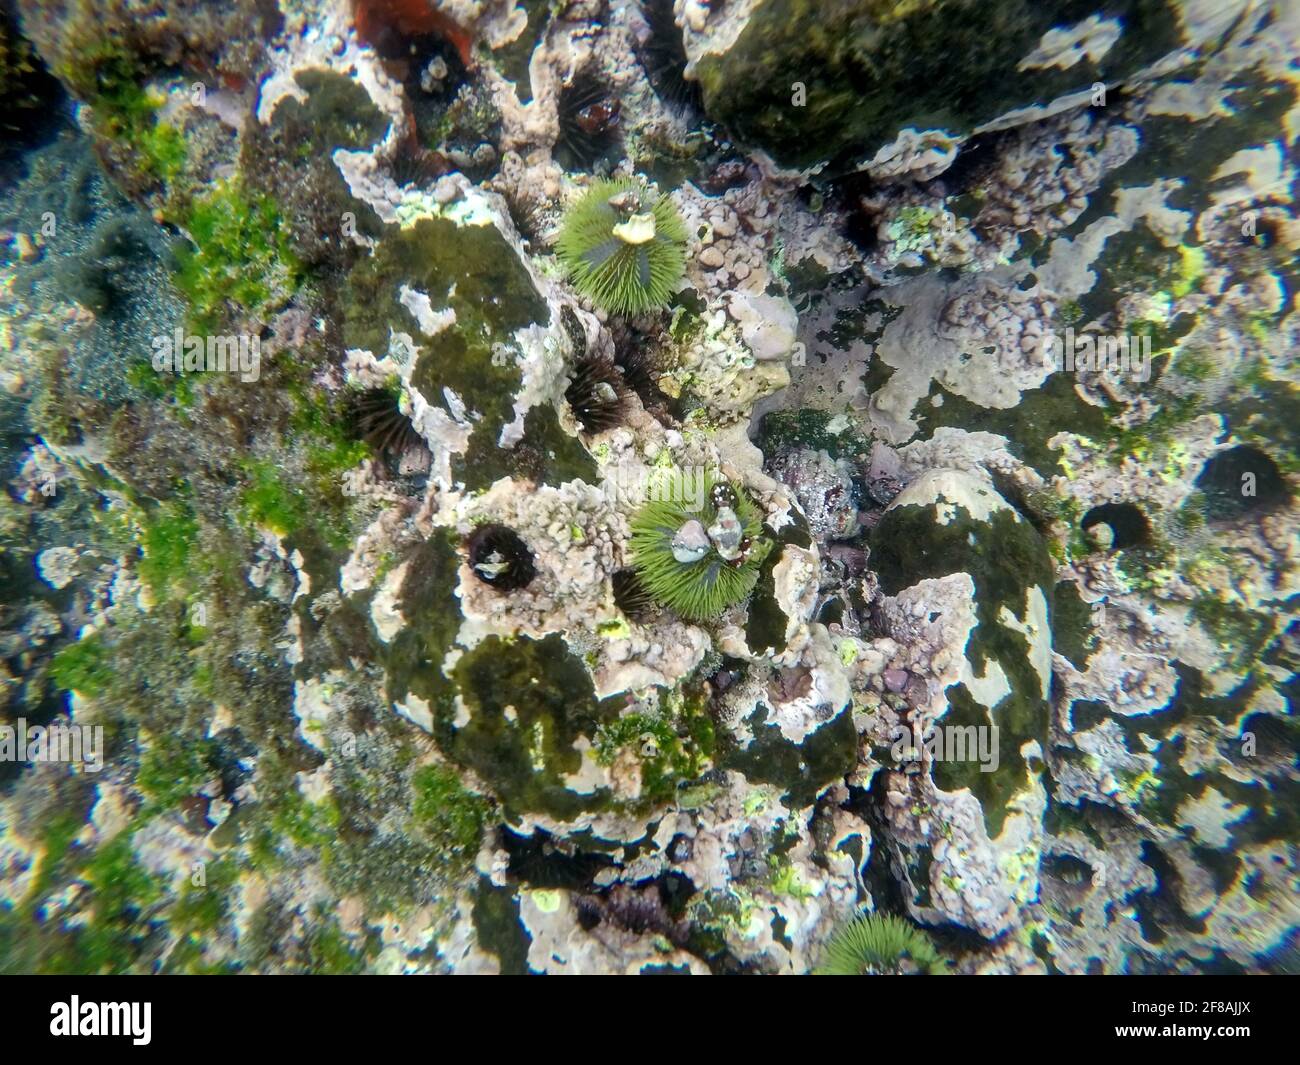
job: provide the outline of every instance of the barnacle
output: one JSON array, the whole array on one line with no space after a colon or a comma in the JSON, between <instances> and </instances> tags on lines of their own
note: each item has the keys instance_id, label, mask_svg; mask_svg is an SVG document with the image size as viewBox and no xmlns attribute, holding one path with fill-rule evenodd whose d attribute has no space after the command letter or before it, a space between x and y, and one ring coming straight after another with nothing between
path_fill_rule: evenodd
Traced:
<instances>
[{"instance_id":1,"label":"barnacle","mask_svg":"<svg viewBox=\"0 0 1300 1065\"><path fill-rule=\"evenodd\" d=\"M744 492L713 473L702 471L667 470L650 485L649 498L632 518L631 558L640 583L653 598L689 620L712 618L750 594L757 581L759 569L770 545L761 535L762 513Z\"/></svg>"},{"instance_id":2,"label":"barnacle","mask_svg":"<svg viewBox=\"0 0 1300 1065\"><path fill-rule=\"evenodd\" d=\"M686 229L677 211L667 197L652 195L638 179L600 180L567 212L557 242L557 254L577 290L608 311L618 314L637 314L667 304L685 270Z\"/></svg>"},{"instance_id":3,"label":"barnacle","mask_svg":"<svg viewBox=\"0 0 1300 1065\"><path fill-rule=\"evenodd\" d=\"M946 971L946 960L940 955L927 935L907 921L892 915L870 913L861 914L837 930L827 944L821 963L815 971L820 975L876 975L899 974L943 975Z\"/></svg>"}]
</instances>

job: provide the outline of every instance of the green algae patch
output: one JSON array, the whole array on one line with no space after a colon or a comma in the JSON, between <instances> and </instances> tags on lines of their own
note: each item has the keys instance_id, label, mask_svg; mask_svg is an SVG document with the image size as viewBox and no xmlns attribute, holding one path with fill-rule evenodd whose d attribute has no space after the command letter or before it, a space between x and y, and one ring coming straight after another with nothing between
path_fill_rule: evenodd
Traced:
<instances>
[{"instance_id":1,"label":"green algae patch","mask_svg":"<svg viewBox=\"0 0 1300 1065\"><path fill-rule=\"evenodd\" d=\"M206 885L198 888L189 882L178 898L169 905L165 881L139 865L132 846L132 836L142 823L138 821L93 852L81 849L73 841L85 823L69 813L51 820L43 834L45 852L39 875L25 899L12 908L0 908L0 973L76 974L139 973L154 971L163 925L183 939L169 954L164 965L169 972L180 967L194 972L199 960L197 947L186 942L211 930L224 918L235 873L232 863L223 860L206 864ZM81 892L65 897L77 899L75 920L41 920L40 907L57 885L78 884Z\"/></svg>"},{"instance_id":2,"label":"green algae patch","mask_svg":"<svg viewBox=\"0 0 1300 1065\"><path fill-rule=\"evenodd\" d=\"M91 127L97 136L109 142L130 161L124 176L129 184L140 187L175 182L184 169L188 154L184 133L160 116L165 97L144 87L148 67L132 54L125 42L109 36L91 36L96 32L92 24L80 27L81 41L66 50L69 57L55 70L77 95L91 104Z\"/></svg>"},{"instance_id":3,"label":"green algae patch","mask_svg":"<svg viewBox=\"0 0 1300 1065\"><path fill-rule=\"evenodd\" d=\"M90 919L68 937L49 940L42 970L48 973L124 973L136 971L146 951L152 929L148 914L163 898L163 884L138 864L131 847L131 831L125 831L97 851L82 873L92 900Z\"/></svg>"},{"instance_id":4,"label":"green algae patch","mask_svg":"<svg viewBox=\"0 0 1300 1065\"><path fill-rule=\"evenodd\" d=\"M460 659L453 672L470 720L452 732L449 754L492 786L511 817L536 811L564 820L611 805L608 789L600 787L585 794L571 788L564 778L580 773L583 758L574 743L582 736L592 741L602 724L613 720L617 712L617 700L597 701L586 666L568 650L562 638L504 640L493 635Z\"/></svg>"},{"instance_id":5,"label":"green algae patch","mask_svg":"<svg viewBox=\"0 0 1300 1065\"><path fill-rule=\"evenodd\" d=\"M1061 581L1055 585L1052 598L1052 615L1053 647L1080 670L1086 670L1088 660L1096 648L1097 636L1092 623L1092 606L1080 597L1077 583L1073 581Z\"/></svg>"},{"instance_id":6,"label":"green algae patch","mask_svg":"<svg viewBox=\"0 0 1300 1065\"><path fill-rule=\"evenodd\" d=\"M269 460L249 461L245 464L246 482L240 499L240 514L245 523L255 527L264 527L281 536L293 535L307 523L310 505L306 493L286 481L279 467Z\"/></svg>"},{"instance_id":7,"label":"green algae patch","mask_svg":"<svg viewBox=\"0 0 1300 1065\"><path fill-rule=\"evenodd\" d=\"M325 70L309 69L294 74L301 97L287 96L278 103L268 124L252 123L244 130L239 168L248 187L277 201L296 253L308 267L342 268L365 251L344 234L349 222L354 224L357 235L377 239L383 234L383 224L370 206L354 198L332 157L335 150L367 150L381 140L388 131L389 119L374 105L365 89L349 76Z\"/></svg>"},{"instance_id":8,"label":"green algae patch","mask_svg":"<svg viewBox=\"0 0 1300 1065\"><path fill-rule=\"evenodd\" d=\"M1174 174L1180 178L1180 187L1172 192L1168 201L1173 208L1201 210L1212 201L1217 165L1242 150L1273 141L1295 102L1293 86L1281 81L1271 81L1254 71L1238 71L1224 99L1224 110L1214 116L1192 120L1184 116L1146 115L1141 124L1143 150L1109 176L1108 183L1118 188L1139 188ZM1067 235L1082 228L1113 207L1100 196L1068 230Z\"/></svg>"},{"instance_id":9,"label":"green algae patch","mask_svg":"<svg viewBox=\"0 0 1300 1065\"><path fill-rule=\"evenodd\" d=\"M1013 690L991 710L976 701L964 684L953 685L947 692L948 708L941 721L942 726L959 729L998 727L998 769L984 772L978 760L936 760L933 765L933 779L938 788L951 793L967 787L980 802L986 829L991 840L999 836L1014 795L1025 790L1035 766L1028 764L1020 752L1020 745L1027 738L1038 738L1041 745L1046 728L1046 704L1028 688L1037 679L1022 672L1020 676L1007 675Z\"/></svg>"},{"instance_id":10,"label":"green algae patch","mask_svg":"<svg viewBox=\"0 0 1300 1065\"><path fill-rule=\"evenodd\" d=\"M296 767L279 754L265 753L259 759L259 800L243 807L238 811L247 826L248 855L254 868L264 871L272 871L285 867L295 859L295 851L317 851L327 867L332 859L332 850L338 839L342 818L334 792L319 802L311 802L299 791L295 777Z\"/></svg>"},{"instance_id":11,"label":"green algae patch","mask_svg":"<svg viewBox=\"0 0 1300 1065\"><path fill-rule=\"evenodd\" d=\"M384 726L358 737L355 755L331 762L331 778L337 797L340 829L325 851L324 869L331 884L340 895L362 895L374 912L406 912L429 904L444 912L460 886L468 886L474 876L473 862L492 809L488 800L465 789L454 766L443 764L417 764L422 757L411 731L391 717Z\"/></svg>"},{"instance_id":12,"label":"green algae patch","mask_svg":"<svg viewBox=\"0 0 1300 1065\"><path fill-rule=\"evenodd\" d=\"M1300 475L1300 389L1295 382L1265 376L1261 368L1256 368L1251 377L1241 383L1240 393L1229 396L1222 408L1228 428L1244 442L1252 444L1270 456L1282 472L1293 476Z\"/></svg>"},{"instance_id":13,"label":"green algae patch","mask_svg":"<svg viewBox=\"0 0 1300 1065\"><path fill-rule=\"evenodd\" d=\"M475 889L472 913L473 924L480 946L498 956L502 975L526 975L528 971L527 956L530 939L519 920L519 903L517 893L510 888L494 886L487 878L480 878Z\"/></svg>"},{"instance_id":14,"label":"green algae patch","mask_svg":"<svg viewBox=\"0 0 1300 1065\"><path fill-rule=\"evenodd\" d=\"M640 765L642 784L639 806L644 807L658 805L674 798L679 788L695 780L711 766L716 741L714 725L702 692L687 695L675 693L667 697L667 704L663 712L633 712L600 726L594 742L598 764L607 767L629 752Z\"/></svg>"},{"instance_id":15,"label":"green algae patch","mask_svg":"<svg viewBox=\"0 0 1300 1065\"><path fill-rule=\"evenodd\" d=\"M354 949L338 925L337 919L320 915L320 920L308 934L306 946L306 957L303 968L306 973L328 975L358 975L366 970L366 956L364 952Z\"/></svg>"},{"instance_id":16,"label":"green algae patch","mask_svg":"<svg viewBox=\"0 0 1300 1065\"><path fill-rule=\"evenodd\" d=\"M1025 593L1028 586L1051 587L1053 574L1049 555L1039 534L1008 507L996 510L987 522L975 520L966 512L942 525L934 520L932 506L903 505L887 512L872 536L872 562L886 594L893 595L923 579L940 577L959 572L969 573L975 585L981 619L994 616L1003 605L1023 621L1025 614Z\"/></svg>"},{"instance_id":17,"label":"green algae patch","mask_svg":"<svg viewBox=\"0 0 1300 1065\"><path fill-rule=\"evenodd\" d=\"M191 571L192 557L198 540L199 524L191 508L182 500L159 506L146 518L140 539L142 555L139 567L139 575L157 599L167 599L174 591L187 589L193 575Z\"/></svg>"},{"instance_id":18,"label":"green algae patch","mask_svg":"<svg viewBox=\"0 0 1300 1065\"><path fill-rule=\"evenodd\" d=\"M136 784L148 799L148 811L155 812L169 810L186 798L197 794L200 788L215 775L207 759L207 743L196 744L175 735L157 737L141 756L136 776Z\"/></svg>"},{"instance_id":19,"label":"green algae patch","mask_svg":"<svg viewBox=\"0 0 1300 1065\"><path fill-rule=\"evenodd\" d=\"M872 443L855 425L840 426L845 420L827 411L810 408L802 408L797 410L773 411L763 416L758 442L765 455L775 455L802 447L826 452L833 459L865 462L869 460Z\"/></svg>"},{"instance_id":20,"label":"green algae patch","mask_svg":"<svg viewBox=\"0 0 1300 1065\"><path fill-rule=\"evenodd\" d=\"M414 798L412 814L425 836L437 844L443 853L457 858L464 863L471 862L478 847L488 814L488 803L466 790L455 772L444 766L426 766L416 771L412 779Z\"/></svg>"},{"instance_id":21,"label":"green algae patch","mask_svg":"<svg viewBox=\"0 0 1300 1065\"><path fill-rule=\"evenodd\" d=\"M169 924L172 930L186 936L196 947L209 935L217 930L230 912L232 896L239 877L239 867L233 859L223 858L205 864L203 883L198 885L191 879L187 881L169 915Z\"/></svg>"},{"instance_id":22,"label":"green algae patch","mask_svg":"<svg viewBox=\"0 0 1300 1065\"><path fill-rule=\"evenodd\" d=\"M1191 610L1193 617L1203 625L1226 654L1228 664L1231 668L1240 669L1253 665L1275 636L1279 620L1274 615L1202 594L1193 600Z\"/></svg>"},{"instance_id":23,"label":"green algae patch","mask_svg":"<svg viewBox=\"0 0 1300 1065\"><path fill-rule=\"evenodd\" d=\"M326 69L309 69L295 72L294 79L307 98L285 97L276 107L271 124L282 124L285 130L303 136L298 154L329 152L338 148L358 150L368 148L383 138L389 127L389 120L372 101L367 91L354 79Z\"/></svg>"},{"instance_id":24,"label":"green algae patch","mask_svg":"<svg viewBox=\"0 0 1300 1065\"><path fill-rule=\"evenodd\" d=\"M382 655L388 678L388 696L390 700L403 700L409 691L429 704L436 722L445 721L453 710L455 687L442 671L443 660L453 645L462 620L457 595L459 557L450 531L438 529L407 558L407 570L398 598L398 608L408 623Z\"/></svg>"},{"instance_id":25,"label":"green algae patch","mask_svg":"<svg viewBox=\"0 0 1300 1065\"><path fill-rule=\"evenodd\" d=\"M247 191L237 178L217 185L211 193L195 202L183 224L193 245L178 252L179 268L174 281L189 302L191 326L199 332L210 332L239 310L262 320L292 296L301 278L301 267L291 247L288 232L275 201L267 195Z\"/></svg>"},{"instance_id":26,"label":"green algae patch","mask_svg":"<svg viewBox=\"0 0 1300 1065\"><path fill-rule=\"evenodd\" d=\"M1258 683L1249 679L1225 695L1215 696L1207 679L1198 671L1180 663L1174 666L1180 681L1170 705L1158 713L1137 718L1111 717L1125 733L1125 744L1130 751L1153 753L1158 763L1154 772L1125 781L1134 794L1136 809L1153 822L1171 827L1179 825L1179 810L1189 798L1195 798L1211 786L1232 802L1249 807L1254 814L1231 827L1233 840L1228 852L1248 843L1295 839L1297 824L1294 782L1285 778L1285 759L1278 760L1279 770L1266 772L1253 780L1235 779L1235 773L1199 772L1189 774L1184 760L1188 744L1187 734L1199 721L1215 729L1243 721L1250 703L1258 691ZM1277 754L1294 751L1294 735L1282 733ZM1259 729L1259 717L1245 724L1244 729L1268 743L1267 734Z\"/></svg>"},{"instance_id":27,"label":"green algae patch","mask_svg":"<svg viewBox=\"0 0 1300 1065\"><path fill-rule=\"evenodd\" d=\"M359 464L369 454L365 443L351 438L338 401L296 379L304 369L293 365L287 375L280 375L276 366L279 394L290 402L289 410L276 410L288 419L278 431L279 458L260 445L257 454L237 459L241 477L235 492L235 517L247 530L269 530L303 553L303 566L314 582L333 583L355 536L353 501L345 489L342 475Z\"/></svg>"},{"instance_id":28,"label":"green algae patch","mask_svg":"<svg viewBox=\"0 0 1300 1065\"><path fill-rule=\"evenodd\" d=\"M109 687L115 676L110 649L100 637L93 634L64 647L55 654L51 668L51 678L58 687L92 697L100 694Z\"/></svg>"},{"instance_id":29,"label":"green algae patch","mask_svg":"<svg viewBox=\"0 0 1300 1065\"><path fill-rule=\"evenodd\" d=\"M93 111L95 132L132 149L136 172L131 179L143 182L175 183L182 175L188 156L188 147L182 131L158 115L164 100L136 86L130 86L98 98Z\"/></svg>"},{"instance_id":30,"label":"green algae patch","mask_svg":"<svg viewBox=\"0 0 1300 1065\"><path fill-rule=\"evenodd\" d=\"M442 665L454 647L462 620L456 591L460 558L452 533L439 529L406 559L407 572L398 596L398 608L409 624L381 654L389 680L388 697L395 702L417 697L430 707L435 742L450 760L473 771L504 805L507 818L537 812L564 819L611 805L606 788L584 793L570 789L564 778L582 770L582 756L574 745L582 736L596 748L602 726L612 725L617 715L616 701L597 701L585 664L569 652L561 637L504 639L494 636L463 654L446 673ZM486 817L485 800L466 791L449 769L416 773L413 798L416 824L427 822L423 833L469 853L469 839ZM686 740L680 753L665 741L663 781L668 782L674 770L689 774L693 765ZM687 734L697 750L706 745L692 724Z\"/></svg>"},{"instance_id":31,"label":"green algae patch","mask_svg":"<svg viewBox=\"0 0 1300 1065\"><path fill-rule=\"evenodd\" d=\"M1068 425L1073 433L1092 438L1103 436L1108 425L1106 412L1080 399L1070 375L1059 373L1049 377L1040 388L1025 391L1016 406L1001 409L985 408L947 390L936 382L931 389L930 400L942 399L938 406L925 402L917 404L915 415L919 426L918 439L931 438L937 428L948 426L961 428L977 425L983 430L1003 436L1008 440L1012 454L1024 461L1043 477L1049 478L1061 473L1059 465L1060 451L1048 446L1048 440Z\"/></svg>"},{"instance_id":32,"label":"green algae patch","mask_svg":"<svg viewBox=\"0 0 1300 1065\"><path fill-rule=\"evenodd\" d=\"M771 653L784 646L786 627L789 619L776 601L773 571L781 557L785 546L796 546L807 550L811 545L811 538L806 520L802 514L792 509L791 514L792 521L774 534L769 526L764 526L764 534L773 540L773 545L760 567L757 581L749 601L745 627L746 644L756 653Z\"/></svg>"},{"instance_id":33,"label":"green algae patch","mask_svg":"<svg viewBox=\"0 0 1300 1065\"><path fill-rule=\"evenodd\" d=\"M531 324L546 325L550 313L515 251L493 225L459 225L446 218L424 218L407 229L389 232L372 256L353 268L344 287L343 347L367 349L380 358L389 351L392 330L409 334L418 350L409 383L431 403L441 406L450 391L478 418L471 439L471 457L455 460L453 470L471 489L488 487L500 461L493 454L503 428L514 420L513 401L522 384L513 333ZM435 311L452 310L456 321L429 338L400 299L403 288L426 295Z\"/></svg>"}]
</instances>

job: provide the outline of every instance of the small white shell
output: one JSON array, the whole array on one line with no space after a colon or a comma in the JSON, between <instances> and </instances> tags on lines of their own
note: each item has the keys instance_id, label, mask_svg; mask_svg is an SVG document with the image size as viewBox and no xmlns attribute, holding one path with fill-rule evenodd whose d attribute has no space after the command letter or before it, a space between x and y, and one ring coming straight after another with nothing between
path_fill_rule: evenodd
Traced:
<instances>
[{"instance_id":1,"label":"small white shell","mask_svg":"<svg viewBox=\"0 0 1300 1065\"><path fill-rule=\"evenodd\" d=\"M653 240L656 235L656 224L654 214L648 212L643 214L634 214L624 222L615 225L612 230L614 236L625 243L632 245L640 245Z\"/></svg>"},{"instance_id":2,"label":"small white shell","mask_svg":"<svg viewBox=\"0 0 1300 1065\"><path fill-rule=\"evenodd\" d=\"M510 568L509 564L500 553L494 550L489 554L487 558L472 566L480 575L489 581L495 580Z\"/></svg>"},{"instance_id":3,"label":"small white shell","mask_svg":"<svg viewBox=\"0 0 1300 1065\"><path fill-rule=\"evenodd\" d=\"M717 520L708 528L708 536L720 556L727 561L733 561L740 557L743 538L743 528L733 509L726 506L717 507Z\"/></svg>"},{"instance_id":4,"label":"small white shell","mask_svg":"<svg viewBox=\"0 0 1300 1065\"><path fill-rule=\"evenodd\" d=\"M710 547L710 539L703 525L699 520L690 519L679 528L672 541L671 548L675 560L683 564L689 564L700 560L707 554Z\"/></svg>"}]
</instances>

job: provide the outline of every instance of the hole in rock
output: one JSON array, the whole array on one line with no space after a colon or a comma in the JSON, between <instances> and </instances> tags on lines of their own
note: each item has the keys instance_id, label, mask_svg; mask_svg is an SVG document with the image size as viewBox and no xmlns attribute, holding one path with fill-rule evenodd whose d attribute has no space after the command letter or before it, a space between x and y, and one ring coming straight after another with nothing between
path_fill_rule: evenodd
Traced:
<instances>
[{"instance_id":1,"label":"hole in rock","mask_svg":"<svg viewBox=\"0 0 1300 1065\"><path fill-rule=\"evenodd\" d=\"M1217 454L1207 461L1195 483L1206 499L1206 516L1212 520L1229 520L1257 510L1261 511L1285 503L1289 495L1288 486L1277 465L1269 455L1249 445L1242 445Z\"/></svg>"},{"instance_id":2,"label":"hole in rock","mask_svg":"<svg viewBox=\"0 0 1300 1065\"><path fill-rule=\"evenodd\" d=\"M1085 532L1098 525L1108 525L1114 535L1110 547L1115 550L1149 544L1151 537L1151 528L1146 516L1138 506L1128 503L1109 503L1092 508L1084 516L1081 524Z\"/></svg>"}]
</instances>

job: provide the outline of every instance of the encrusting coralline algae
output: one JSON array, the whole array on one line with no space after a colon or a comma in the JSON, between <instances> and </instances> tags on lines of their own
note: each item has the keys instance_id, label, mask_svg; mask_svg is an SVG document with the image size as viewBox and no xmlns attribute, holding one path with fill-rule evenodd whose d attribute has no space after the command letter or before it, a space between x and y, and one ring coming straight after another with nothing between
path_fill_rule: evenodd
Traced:
<instances>
[{"instance_id":1,"label":"encrusting coralline algae","mask_svg":"<svg viewBox=\"0 0 1300 1065\"><path fill-rule=\"evenodd\" d=\"M1294 968L1298 918L1294 692L1300 519L1296 392L1300 13L1291 2L1127 0L1079 15L1079 4L998 0L993 34L955 1L818 5L799 0L514 3L510 0L117 0L92 6L18 1L0 26L0 123L14 123L0 186L0 574L0 725L103 729L102 766L44 757L0 764L0 967L7 971L656 972L1275 972ZM243 374L152 363L153 339L229 339L258 358Z\"/></svg>"}]
</instances>

